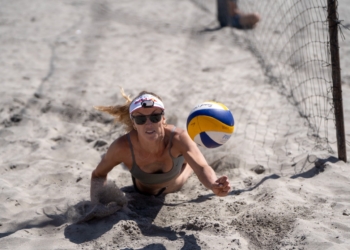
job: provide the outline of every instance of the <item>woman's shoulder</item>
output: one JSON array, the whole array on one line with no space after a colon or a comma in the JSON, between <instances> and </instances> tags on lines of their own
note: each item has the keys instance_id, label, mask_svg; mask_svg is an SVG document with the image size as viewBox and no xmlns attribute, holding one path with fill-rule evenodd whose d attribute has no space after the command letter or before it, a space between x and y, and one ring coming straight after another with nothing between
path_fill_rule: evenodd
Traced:
<instances>
[{"instance_id":1,"label":"woman's shoulder","mask_svg":"<svg viewBox=\"0 0 350 250\"><path fill-rule=\"evenodd\" d=\"M183 155L186 154L188 154L189 151L198 152L198 147L196 143L192 140L187 131L187 130L180 128L176 127L176 128L173 133L174 133L172 141L173 148L178 152ZM176 155L175 153L172 155Z\"/></svg>"},{"instance_id":2,"label":"woman's shoulder","mask_svg":"<svg viewBox=\"0 0 350 250\"><path fill-rule=\"evenodd\" d=\"M173 125L170 126L169 125L167 129L169 134L172 138L173 143L179 142L178 143L184 142L184 139L189 138L187 131L187 130L184 129Z\"/></svg>"},{"instance_id":3,"label":"woman's shoulder","mask_svg":"<svg viewBox=\"0 0 350 250\"><path fill-rule=\"evenodd\" d=\"M169 125L169 124L165 127L166 135L167 135L171 137L175 137L180 135L185 132L188 132L183 129L174 125Z\"/></svg>"},{"instance_id":4,"label":"woman's shoulder","mask_svg":"<svg viewBox=\"0 0 350 250\"><path fill-rule=\"evenodd\" d=\"M127 157L128 152L126 148L128 146L127 141L127 137L124 135L123 135L114 140L110 145L106 153L103 158L105 162L108 162L113 165L114 163L114 166L120 164L118 163L124 162L126 155Z\"/></svg>"},{"instance_id":5,"label":"woman's shoulder","mask_svg":"<svg viewBox=\"0 0 350 250\"><path fill-rule=\"evenodd\" d=\"M127 134L125 134L121 136L114 140L110 146L110 148L116 150L121 151L125 150L125 148L129 147L129 138L128 140L129 133Z\"/></svg>"}]
</instances>

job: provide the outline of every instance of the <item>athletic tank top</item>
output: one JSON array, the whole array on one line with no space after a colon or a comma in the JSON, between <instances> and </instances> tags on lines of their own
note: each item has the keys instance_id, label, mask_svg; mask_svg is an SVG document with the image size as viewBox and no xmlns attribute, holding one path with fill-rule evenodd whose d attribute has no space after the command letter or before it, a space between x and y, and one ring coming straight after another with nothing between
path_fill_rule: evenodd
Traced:
<instances>
[{"instance_id":1,"label":"athletic tank top","mask_svg":"<svg viewBox=\"0 0 350 250\"><path fill-rule=\"evenodd\" d=\"M172 144L172 139L176 128L175 126L171 132L171 133L169 145L169 154L171 157L173 162L173 166L171 170L165 173L147 173L141 170L137 164L136 163L133 148L130 137L130 134L128 134L128 139L130 144L130 148L132 155L133 163L130 172L134 178L135 178L141 182L147 184L158 184L166 182L174 178L181 172L183 163L184 163L184 158L182 155L176 158L175 158L171 155L170 151Z\"/></svg>"}]
</instances>

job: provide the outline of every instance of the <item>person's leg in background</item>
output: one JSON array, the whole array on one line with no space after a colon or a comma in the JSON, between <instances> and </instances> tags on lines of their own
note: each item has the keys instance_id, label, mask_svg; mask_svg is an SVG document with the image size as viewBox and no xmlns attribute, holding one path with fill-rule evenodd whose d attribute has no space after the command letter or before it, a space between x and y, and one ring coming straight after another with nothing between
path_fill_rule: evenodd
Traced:
<instances>
[{"instance_id":1,"label":"person's leg in background","mask_svg":"<svg viewBox=\"0 0 350 250\"><path fill-rule=\"evenodd\" d=\"M260 20L260 15L257 13L245 13L239 10L237 3L237 0L217 0L217 14L220 25L222 27L228 26L240 29L251 29L255 27L256 25Z\"/></svg>"}]
</instances>

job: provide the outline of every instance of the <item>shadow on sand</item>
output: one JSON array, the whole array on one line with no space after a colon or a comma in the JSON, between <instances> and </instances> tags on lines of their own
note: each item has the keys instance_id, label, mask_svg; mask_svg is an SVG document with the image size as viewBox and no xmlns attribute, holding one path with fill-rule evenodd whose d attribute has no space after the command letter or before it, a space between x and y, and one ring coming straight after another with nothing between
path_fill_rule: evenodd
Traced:
<instances>
[{"instance_id":1,"label":"shadow on sand","mask_svg":"<svg viewBox=\"0 0 350 250\"><path fill-rule=\"evenodd\" d=\"M296 172L299 172L290 177L291 179L302 178L311 178L319 174L324 171L327 165L326 164L327 162L334 163L338 162L339 160L338 158L331 156L325 159L319 158L313 155L308 155L306 158L298 162L293 164L292 167L294 167Z\"/></svg>"},{"instance_id":2,"label":"shadow on sand","mask_svg":"<svg viewBox=\"0 0 350 250\"><path fill-rule=\"evenodd\" d=\"M91 241L100 237L108 231L113 230L119 222L124 221L125 223L121 226L118 226L118 231L116 231L116 235L128 234L133 226L123 225L133 220L137 224L138 229L134 231L139 229L142 235L148 237L160 237L165 238L171 241L174 241L180 238L184 240L184 245L181 249L201 249L193 235L188 235L184 232L179 232L175 231L170 227L160 227L153 224L154 220L157 216L164 204L164 196L155 197L143 195L135 192L132 186L128 186L121 189L127 196L129 200L127 206L113 215L100 219L94 219L88 222L77 224L74 223L67 226L64 231L65 237L74 243L79 244ZM141 249L166 249L164 245L160 244L151 244ZM118 240L116 240L117 245Z\"/></svg>"}]
</instances>

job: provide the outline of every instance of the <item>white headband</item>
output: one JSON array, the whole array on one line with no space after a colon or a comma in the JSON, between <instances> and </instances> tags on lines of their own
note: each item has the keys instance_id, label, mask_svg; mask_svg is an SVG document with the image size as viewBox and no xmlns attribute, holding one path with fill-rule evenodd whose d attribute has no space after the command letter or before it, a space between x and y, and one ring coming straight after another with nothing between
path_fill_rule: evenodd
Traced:
<instances>
[{"instance_id":1,"label":"white headband","mask_svg":"<svg viewBox=\"0 0 350 250\"><path fill-rule=\"evenodd\" d=\"M165 109L164 106L163 102L158 98L150 94L143 94L134 100L130 105L129 110L129 112L130 116L132 112L140 108L145 108L158 107L164 110Z\"/></svg>"}]
</instances>

